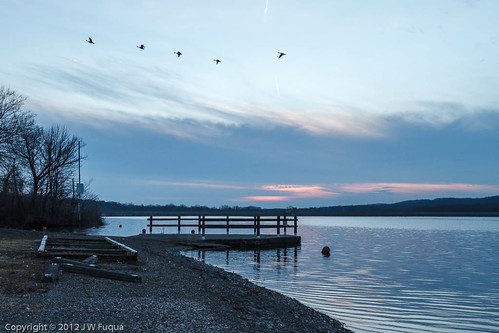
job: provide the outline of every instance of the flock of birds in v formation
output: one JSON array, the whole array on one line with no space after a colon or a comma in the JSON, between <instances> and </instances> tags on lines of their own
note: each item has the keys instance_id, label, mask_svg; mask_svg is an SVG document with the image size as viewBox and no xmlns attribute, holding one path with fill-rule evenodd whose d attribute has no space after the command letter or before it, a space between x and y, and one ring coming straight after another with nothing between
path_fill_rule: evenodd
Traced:
<instances>
[{"instance_id":1,"label":"flock of birds in v formation","mask_svg":"<svg viewBox=\"0 0 499 333\"><path fill-rule=\"evenodd\" d=\"M91 44L95 44L90 36L89 38L88 36L88 40L86 40L87 42ZM138 48L142 50L146 49L144 44L139 45L141 46L135 46ZM279 54L278 58L280 58L286 54L282 52L276 52ZM179 57L183 54L179 51L173 53ZM222 60L216 59L214 59L215 63L218 65L221 61Z\"/></svg>"}]
</instances>

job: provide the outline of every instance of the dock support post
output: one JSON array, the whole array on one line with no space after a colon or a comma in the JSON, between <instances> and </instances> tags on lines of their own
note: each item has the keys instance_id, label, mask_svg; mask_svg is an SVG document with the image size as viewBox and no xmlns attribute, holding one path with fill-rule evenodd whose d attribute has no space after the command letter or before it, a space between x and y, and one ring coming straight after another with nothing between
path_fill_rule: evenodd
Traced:
<instances>
[{"instance_id":1,"label":"dock support post","mask_svg":"<svg viewBox=\"0 0 499 333\"><path fill-rule=\"evenodd\" d=\"M280 216L277 216L277 237L280 237Z\"/></svg>"},{"instance_id":2,"label":"dock support post","mask_svg":"<svg viewBox=\"0 0 499 333\"><path fill-rule=\"evenodd\" d=\"M297 221L297 217L295 214L294 219L294 236L297 236L297 226L298 228Z\"/></svg>"},{"instance_id":3,"label":"dock support post","mask_svg":"<svg viewBox=\"0 0 499 333\"><path fill-rule=\"evenodd\" d=\"M287 235L287 216L284 216L283 227L284 231L284 235Z\"/></svg>"},{"instance_id":4,"label":"dock support post","mask_svg":"<svg viewBox=\"0 0 499 333\"><path fill-rule=\"evenodd\" d=\"M256 235L256 222L257 224L256 220L257 218L258 217L254 216L254 222L253 220L254 224L254 228L253 226L254 231L254 235Z\"/></svg>"}]
</instances>

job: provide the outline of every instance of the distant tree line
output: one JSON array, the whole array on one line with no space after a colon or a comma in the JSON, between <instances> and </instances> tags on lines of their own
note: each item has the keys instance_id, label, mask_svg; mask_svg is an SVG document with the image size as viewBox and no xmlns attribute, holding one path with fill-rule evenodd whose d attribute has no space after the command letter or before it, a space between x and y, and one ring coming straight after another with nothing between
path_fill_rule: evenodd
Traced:
<instances>
[{"instance_id":1,"label":"distant tree line","mask_svg":"<svg viewBox=\"0 0 499 333\"><path fill-rule=\"evenodd\" d=\"M376 204L362 205L336 206L313 208L303 208L297 210L300 215L331 216L499 216L499 196L492 196L483 198L444 198L415 200L411 200L390 204Z\"/></svg>"},{"instance_id":2,"label":"distant tree line","mask_svg":"<svg viewBox=\"0 0 499 333\"><path fill-rule=\"evenodd\" d=\"M32 112L22 109L27 98L3 86L0 89L0 226L24 228L59 227L73 227L79 225L78 216L78 201L75 192L74 176L78 166L80 139L70 133L63 127L56 125L46 128L36 125L35 116ZM82 205L81 216L81 222L83 226L101 224L100 213L95 203Z\"/></svg>"},{"instance_id":3,"label":"distant tree line","mask_svg":"<svg viewBox=\"0 0 499 333\"><path fill-rule=\"evenodd\" d=\"M174 205L135 205L131 203L125 204L115 202L97 201L96 203L104 216L154 216L199 215L226 216L224 215L241 216L267 215L272 216L282 215L315 216L499 216L499 195L485 198L442 198L430 200L413 200L390 204L377 204L361 205L295 208L290 206L286 208L262 208L254 206L241 207L235 206L224 206L218 207Z\"/></svg>"}]
</instances>

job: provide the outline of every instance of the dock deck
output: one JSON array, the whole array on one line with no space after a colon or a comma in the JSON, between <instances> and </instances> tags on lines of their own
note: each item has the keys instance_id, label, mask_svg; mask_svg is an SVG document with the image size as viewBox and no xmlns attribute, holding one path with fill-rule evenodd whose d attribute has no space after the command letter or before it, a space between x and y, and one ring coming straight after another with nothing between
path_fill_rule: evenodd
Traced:
<instances>
[{"instance_id":1,"label":"dock deck","mask_svg":"<svg viewBox=\"0 0 499 333\"><path fill-rule=\"evenodd\" d=\"M228 235L220 234L206 234L203 241L203 236L198 234L142 234L137 237L142 238L175 243L181 245L185 245L203 248L216 248L255 249L283 248L301 246L301 237L292 235L260 235L260 236L244 234L232 234Z\"/></svg>"}]
</instances>

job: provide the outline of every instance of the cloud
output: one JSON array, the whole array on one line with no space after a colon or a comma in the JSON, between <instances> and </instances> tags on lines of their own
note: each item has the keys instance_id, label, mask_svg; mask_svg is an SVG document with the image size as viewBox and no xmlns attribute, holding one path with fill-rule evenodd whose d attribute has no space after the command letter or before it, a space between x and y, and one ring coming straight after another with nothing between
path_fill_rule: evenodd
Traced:
<instances>
[{"instance_id":1,"label":"cloud","mask_svg":"<svg viewBox=\"0 0 499 333\"><path fill-rule=\"evenodd\" d=\"M92 125L102 126L109 123L135 124L162 133L193 139L210 136L219 136L243 126L269 130L278 127L295 128L311 135L345 135L357 137L379 137L385 133L387 122L381 118L366 114L350 113L346 110L329 107L320 110L296 108L292 109L274 106L251 105L229 101L223 101L216 97L203 95L192 82L187 83L175 72L163 67L143 65L130 60L105 61L108 66L70 61L64 66L54 66L35 64L26 66L30 82L37 84L37 93L30 96L32 105L45 114L86 122Z\"/></svg>"},{"instance_id":2,"label":"cloud","mask_svg":"<svg viewBox=\"0 0 499 333\"><path fill-rule=\"evenodd\" d=\"M140 180L139 182L146 184L161 186L177 186L182 187L205 188L228 189L234 189L239 190L250 189L250 187L234 185L226 184L215 183L203 182L180 182L157 180Z\"/></svg>"},{"instance_id":3,"label":"cloud","mask_svg":"<svg viewBox=\"0 0 499 333\"><path fill-rule=\"evenodd\" d=\"M268 185L260 187L263 190L268 191L289 192L293 198L324 198L336 196L339 194L337 193L327 191L325 187L316 185L309 186L307 185Z\"/></svg>"},{"instance_id":4,"label":"cloud","mask_svg":"<svg viewBox=\"0 0 499 333\"><path fill-rule=\"evenodd\" d=\"M420 183L355 183L353 184L347 184L339 185L338 189L343 192L362 194L373 193L387 192L401 194L413 194L439 192L454 192L487 193L495 193L499 191L499 186L493 185L482 185L458 183L442 184Z\"/></svg>"},{"instance_id":5,"label":"cloud","mask_svg":"<svg viewBox=\"0 0 499 333\"><path fill-rule=\"evenodd\" d=\"M229 122L236 126L240 126L245 125L258 128L271 129L277 127L285 127L297 129L311 135L334 136L367 137L384 137L390 122L379 116L359 111L355 113L349 113L342 109L328 106L321 110L305 109L287 109L276 107L255 106L221 103L205 100L198 100L198 105L207 109L215 110L220 114L226 115Z\"/></svg>"},{"instance_id":6,"label":"cloud","mask_svg":"<svg viewBox=\"0 0 499 333\"><path fill-rule=\"evenodd\" d=\"M485 114L498 114L499 110L472 109L462 104L450 102L418 101L404 106L397 112L371 112L352 107L325 104L312 106L303 101L292 107L286 106L282 103L263 99L257 103L249 104L213 96L207 96L196 85L166 67L148 66L132 61L117 60L112 62L106 61L107 66L70 61L66 66L31 65L27 66L30 81L38 84L30 98L36 112L86 123L96 127L116 126L116 123L142 127L156 132L194 140L223 137L242 127L271 131L276 128L291 128L308 135L332 137L381 138L389 136L399 126L405 124L414 124L418 126L444 126L460 121L463 130L479 130L488 129Z\"/></svg>"},{"instance_id":7,"label":"cloud","mask_svg":"<svg viewBox=\"0 0 499 333\"><path fill-rule=\"evenodd\" d=\"M456 194L463 193L471 193L481 195L491 194L499 192L499 186L495 185L484 185L457 183L443 184L421 183L353 183L349 184L313 185L267 185L259 187L260 190L272 192L285 192L288 194L284 196L262 195L246 196L236 200L239 201L290 201L299 199L312 198L321 199L338 197L353 194L377 194L381 193L404 194L413 194L440 195L443 193L452 193Z\"/></svg>"},{"instance_id":8,"label":"cloud","mask_svg":"<svg viewBox=\"0 0 499 333\"><path fill-rule=\"evenodd\" d=\"M236 201L260 201L264 202L281 201L287 201L293 198L286 196L248 196L239 199L233 200Z\"/></svg>"}]
</instances>

